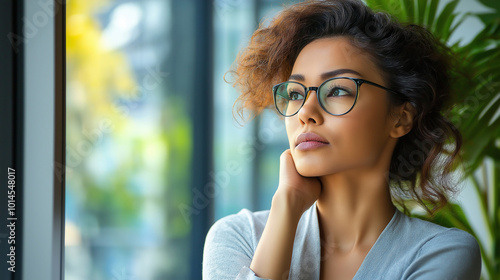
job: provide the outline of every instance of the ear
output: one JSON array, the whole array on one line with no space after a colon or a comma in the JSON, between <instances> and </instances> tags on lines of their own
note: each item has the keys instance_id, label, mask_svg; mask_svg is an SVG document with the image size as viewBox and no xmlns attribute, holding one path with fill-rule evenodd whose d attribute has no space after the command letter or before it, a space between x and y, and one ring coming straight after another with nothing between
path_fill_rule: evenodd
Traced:
<instances>
[{"instance_id":1,"label":"ear","mask_svg":"<svg viewBox=\"0 0 500 280\"><path fill-rule=\"evenodd\" d=\"M399 138L407 134L412 129L413 125L413 119L416 113L415 109L409 102L405 102L405 103L396 109L396 113L395 120L394 124L391 129L390 136L394 138Z\"/></svg>"}]
</instances>

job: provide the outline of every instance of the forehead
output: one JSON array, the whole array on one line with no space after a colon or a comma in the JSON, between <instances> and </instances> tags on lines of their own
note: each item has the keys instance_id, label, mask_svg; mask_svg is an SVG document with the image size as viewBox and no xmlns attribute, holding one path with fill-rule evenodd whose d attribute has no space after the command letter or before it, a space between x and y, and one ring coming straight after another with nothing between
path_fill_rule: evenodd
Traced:
<instances>
[{"instance_id":1,"label":"forehead","mask_svg":"<svg viewBox=\"0 0 500 280\"><path fill-rule=\"evenodd\" d=\"M323 38L315 40L310 43L303 48L295 61L291 74L300 74L304 76L306 80L315 80L319 78L322 73L329 72L336 69L351 69L359 73L363 78L372 79L381 82L381 70L376 66L371 57L370 54L353 45L348 38L339 36L340 37ZM353 77L353 74L348 75Z\"/></svg>"}]
</instances>

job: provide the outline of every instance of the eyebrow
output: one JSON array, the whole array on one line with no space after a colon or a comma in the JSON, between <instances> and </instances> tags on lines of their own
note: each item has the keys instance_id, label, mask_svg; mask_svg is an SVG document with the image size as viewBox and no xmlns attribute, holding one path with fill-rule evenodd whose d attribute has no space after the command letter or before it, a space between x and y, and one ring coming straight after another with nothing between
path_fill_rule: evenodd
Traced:
<instances>
[{"instance_id":1,"label":"eyebrow","mask_svg":"<svg viewBox=\"0 0 500 280\"><path fill-rule=\"evenodd\" d=\"M350 69L337 69L332 71L326 72L321 74L321 79L325 80L329 78L337 76L341 74L349 73L354 74L359 76L363 76L360 73L354 70ZM289 80L305 81L305 79L304 75L300 74L292 74L289 78Z\"/></svg>"}]
</instances>

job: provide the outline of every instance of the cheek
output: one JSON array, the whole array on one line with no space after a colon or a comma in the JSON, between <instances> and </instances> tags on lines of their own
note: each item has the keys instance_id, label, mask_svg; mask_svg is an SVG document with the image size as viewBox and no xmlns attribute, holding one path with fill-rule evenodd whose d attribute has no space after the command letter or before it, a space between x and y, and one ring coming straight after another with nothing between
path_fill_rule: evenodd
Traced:
<instances>
[{"instance_id":1,"label":"cheek","mask_svg":"<svg viewBox=\"0 0 500 280\"><path fill-rule=\"evenodd\" d=\"M374 110L373 107L366 110L359 110L352 113L342 126L344 131L343 136L339 138L340 143L344 150L352 157L358 160L364 159L367 163L372 162L378 158L388 140L389 135L387 113L384 109Z\"/></svg>"}]
</instances>

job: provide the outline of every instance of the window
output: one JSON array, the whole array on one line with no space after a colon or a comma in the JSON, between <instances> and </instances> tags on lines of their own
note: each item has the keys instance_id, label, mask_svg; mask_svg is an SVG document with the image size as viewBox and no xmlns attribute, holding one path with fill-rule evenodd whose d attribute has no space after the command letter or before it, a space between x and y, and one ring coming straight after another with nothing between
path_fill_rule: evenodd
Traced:
<instances>
[{"instance_id":1,"label":"window","mask_svg":"<svg viewBox=\"0 0 500 280\"><path fill-rule=\"evenodd\" d=\"M194 17L196 3L185 1L90 1L72 0L67 3L67 120L66 132L67 144L65 279L187 279L189 275L189 252L191 225L178 208L180 204L190 205L190 167L193 148L190 100L194 87L194 51L195 25L189 19Z\"/></svg>"}]
</instances>

